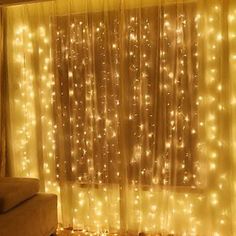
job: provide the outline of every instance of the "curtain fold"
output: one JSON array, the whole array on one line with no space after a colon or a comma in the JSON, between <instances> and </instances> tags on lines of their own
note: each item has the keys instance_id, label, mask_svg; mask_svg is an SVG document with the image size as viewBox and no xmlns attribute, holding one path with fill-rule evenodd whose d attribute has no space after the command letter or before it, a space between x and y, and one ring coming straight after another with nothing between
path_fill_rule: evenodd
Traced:
<instances>
[{"instance_id":1,"label":"curtain fold","mask_svg":"<svg viewBox=\"0 0 236 236\"><path fill-rule=\"evenodd\" d=\"M236 166L235 159L236 161L235 154L235 143L234 139L235 131L235 123L234 121L236 117L235 100L235 92L236 86L234 76L236 72L236 46L235 42L236 38L236 30L235 26L236 22L236 4L234 1L230 0L229 3L228 14L228 23L229 21L228 30L228 37L229 43L228 47L229 53L229 77L231 82L230 85L230 100L231 110L230 110L232 117L231 115L232 126L230 130L231 145L232 159L232 167L235 168ZM231 192L232 196L236 191L235 180L235 169L233 169L232 172L233 183L231 183ZM232 208L233 216L233 223L234 231L236 230L235 209L236 204L235 203L235 198L233 198L233 204Z\"/></svg>"},{"instance_id":2,"label":"curtain fold","mask_svg":"<svg viewBox=\"0 0 236 236\"><path fill-rule=\"evenodd\" d=\"M236 5L233 0L188 1L184 0L113 0L57 0L56 1L21 5L7 8L7 52L9 96L8 135L8 150L12 176L40 177L42 191L58 193L60 221L64 226L96 234L116 233L134 235L235 235L235 131L235 82L234 84L236 46L235 39Z\"/></svg>"},{"instance_id":3,"label":"curtain fold","mask_svg":"<svg viewBox=\"0 0 236 236\"><path fill-rule=\"evenodd\" d=\"M6 109L5 102L6 94L5 79L4 81L5 76L4 63L3 65L4 55L4 12L2 8L0 6L0 137L1 141L0 150L0 177L1 177L5 176L6 170L6 131L5 127L6 123L6 112L5 114Z\"/></svg>"}]
</instances>

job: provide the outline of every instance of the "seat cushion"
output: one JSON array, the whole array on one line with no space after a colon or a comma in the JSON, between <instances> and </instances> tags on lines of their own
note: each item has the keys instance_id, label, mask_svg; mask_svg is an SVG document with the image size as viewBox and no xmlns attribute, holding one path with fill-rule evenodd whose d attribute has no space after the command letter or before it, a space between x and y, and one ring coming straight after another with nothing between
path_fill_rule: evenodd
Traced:
<instances>
[{"instance_id":1,"label":"seat cushion","mask_svg":"<svg viewBox=\"0 0 236 236\"><path fill-rule=\"evenodd\" d=\"M38 179L26 178L0 178L0 213L6 212L14 207L38 193L39 189L39 181Z\"/></svg>"},{"instance_id":2,"label":"seat cushion","mask_svg":"<svg viewBox=\"0 0 236 236\"><path fill-rule=\"evenodd\" d=\"M52 234L56 230L57 226L57 196L53 194L43 194L39 193L37 194L6 213L0 214L0 235L3 236L48 236Z\"/></svg>"}]
</instances>

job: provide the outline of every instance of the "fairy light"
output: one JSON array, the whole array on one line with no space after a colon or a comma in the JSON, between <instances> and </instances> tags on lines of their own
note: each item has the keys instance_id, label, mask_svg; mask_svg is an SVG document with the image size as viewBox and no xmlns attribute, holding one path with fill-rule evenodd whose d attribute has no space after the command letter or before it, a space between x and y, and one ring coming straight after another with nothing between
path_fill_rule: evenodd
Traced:
<instances>
[{"instance_id":1,"label":"fairy light","mask_svg":"<svg viewBox=\"0 0 236 236\"><path fill-rule=\"evenodd\" d=\"M219 117L226 112L227 106L220 96L228 90L221 77L222 72L219 66L219 52L226 37L219 25L219 16L222 5L213 5L199 15L194 10L191 17L180 11L175 16L170 8L166 8L163 17L160 39L163 43L160 49L160 72L158 79L158 100L152 90L155 85L153 70L156 62L152 48L153 36L157 29L152 17L144 16L141 21L139 15L131 12L125 23L126 58L129 62L126 69L127 87L130 93L127 99L127 115L123 118L128 126L129 155L127 160L128 170L127 210L128 214L127 224L135 233L139 228L146 233L168 232L172 234L193 235L204 234L204 224L206 217L199 213L204 210L207 201L215 214L214 222L216 226L214 235L228 235L229 222L228 218L227 207L223 206L224 191L227 187L228 172L222 165L222 152L226 147L224 138L220 134ZM115 232L119 232L121 223L119 183L122 177L120 166L121 154L119 149L120 111L121 102L119 93L121 76L120 71L120 57L119 18L114 15L114 21L108 32L115 37L107 37L107 23L100 19L93 23L93 28L88 27L87 19L76 15L71 18L69 31L64 30L68 25L58 18L54 39L50 38L51 27L41 24L36 29L24 24L15 27L12 39L14 67L18 72L17 79L18 92L12 96L18 114L22 121L15 123L14 143L18 166L16 171L17 175L24 176L38 177L36 155L36 130L39 123L42 128L43 169L46 192L55 192L60 195L59 179L70 172L72 181L71 188L73 202L72 223L75 228L106 235L111 224ZM201 40L204 34L208 35L205 43L206 61L204 75L205 81L200 82L198 58L201 53L197 39ZM200 176L202 172L202 159L198 155L204 157L208 164L207 176L213 183L204 194L193 191L205 184ZM67 159L55 152L61 145L58 130L68 134L70 148ZM52 40L56 40L56 65L59 76L56 81L52 72ZM230 11L228 21L231 26L229 36L232 41L236 33L233 27L236 17L236 11ZM175 181L186 190L182 193L165 190L165 186L171 187ZM236 51L234 45L230 57L231 66L231 74L235 74ZM190 31L188 21L194 22L195 26L191 31L194 36L192 42L186 40L186 33ZM39 71L37 75L30 59L36 53L38 57ZM53 111L62 116L61 124L55 124ZM207 19L207 32L201 32L200 22ZM170 59L174 52L178 53L175 65ZM40 118L36 116L35 104L40 107ZM235 96L231 96L231 106L235 106ZM70 65L68 71L62 71L63 65ZM190 145L198 146L197 155ZM192 61L193 68L188 68L188 60ZM92 57L96 61L95 66L91 67ZM164 199L168 202L168 210L163 203ZM35 83L40 83L38 92ZM92 39L94 50L90 50ZM191 47L190 55L185 52ZM206 86L206 90L202 89L202 83ZM173 38L177 40L173 47ZM107 51L111 53L112 57L108 56ZM60 170L65 168L65 174ZM149 186L144 191L143 186ZM165 222L168 214L168 224ZM74 229L71 234L77 234ZM176 181L172 178L175 173ZM172 173L173 166L176 172Z\"/></svg>"},{"instance_id":2,"label":"fairy light","mask_svg":"<svg viewBox=\"0 0 236 236\"><path fill-rule=\"evenodd\" d=\"M10 60L16 58L11 65L13 70L9 72L9 77L16 80L10 80L11 86L17 86L18 93L9 93L14 105L11 109L13 117L16 115L18 122L13 122L12 136L16 142L12 146L14 153L19 157L14 160L14 174L18 176L39 177L37 165L38 161L38 143L42 144L42 152L40 157L42 161L44 176L44 187L41 191L60 193L56 179L55 167L55 141L54 136L56 128L53 124L52 109L52 102L54 99L54 95L52 91L54 77L50 71L51 63L51 51L49 43L50 39L48 35L50 31L49 26L39 25L41 26L19 25L15 24L11 33L8 33L9 38L12 38L12 45L14 49L9 57ZM37 75L34 70L34 64L31 59L33 54L39 54L37 63L38 67ZM41 128L41 139L38 139L36 132L40 122ZM9 8L8 12L9 18L14 12L14 8ZM40 109L40 114L37 114L38 109ZM38 90L36 84L40 85ZM58 205L60 206L60 201Z\"/></svg>"}]
</instances>

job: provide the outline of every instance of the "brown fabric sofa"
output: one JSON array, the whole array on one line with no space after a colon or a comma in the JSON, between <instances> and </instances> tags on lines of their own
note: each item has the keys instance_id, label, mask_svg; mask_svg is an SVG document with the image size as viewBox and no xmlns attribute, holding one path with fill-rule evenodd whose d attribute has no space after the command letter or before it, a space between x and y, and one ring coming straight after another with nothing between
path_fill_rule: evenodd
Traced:
<instances>
[{"instance_id":1,"label":"brown fabric sofa","mask_svg":"<svg viewBox=\"0 0 236 236\"><path fill-rule=\"evenodd\" d=\"M39 189L39 182L37 179L23 178L0 178L0 236L47 236L52 235L55 233L57 226L57 196L53 194L48 194L38 193Z\"/></svg>"}]
</instances>

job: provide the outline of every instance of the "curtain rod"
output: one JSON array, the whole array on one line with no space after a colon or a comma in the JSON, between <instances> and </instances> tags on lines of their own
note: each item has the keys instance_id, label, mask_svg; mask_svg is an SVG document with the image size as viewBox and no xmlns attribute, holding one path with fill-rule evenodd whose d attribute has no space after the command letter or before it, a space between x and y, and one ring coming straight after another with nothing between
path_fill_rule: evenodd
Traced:
<instances>
[{"instance_id":1,"label":"curtain rod","mask_svg":"<svg viewBox=\"0 0 236 236\"><path fill-rule=\"evenodd\" d=\"M44 2L49 1L47 2L54 1L56 0L0 0L0 7L3 6L17 5L21 4L34 3Z\"/></svg>"},{"instance_id":2,"label":"curtain rod","mask_svg":"<svg viewBox=\"0 0 236 236\"><path fill-rule=\"evenodd\" d=\"M54 0L0 0L0 7L3 6L18 5L23 4L32 3L47 2L45 1L52 2L56 0ZM165 0L164 4L168 5L169 4L187 3L196 2L196 0ZM146 6L155 5L159 5L161 1L162 0L145 0L144 2L143 0L143 5L148 5ZM128 6L130 5L132 6L137 4L136 0L129 0L126 2ZM100 0L96 0L93 2L97 2L99 6L100 4L98 3L102 1ZM66 0L65 0L63 1L68 1Z\"/></svg>"},{"instance_id":3,"label":"curtain rod","mask_svg":"<svg viewBox=\"0 0 236 236\"><path fill-rule=\"evenodd\" d=\"M82 14L87 12L89 7L89 12L93 12L110 11L117 9L120 9L122 2L123 7L126 9L132 9L139 8L141 5L144 9L145 7L166 6L188 4L197 3L198 0L144 0L92 0L88 1L89 4L87 5L85 0L81 1L79 0L77 1L72 1L72 3L70 6L70 13L73 14ZM68 13L68 4L66 0L57 0L57 14L61 16L69 14Z\"/></svg>"}]
</instances>

